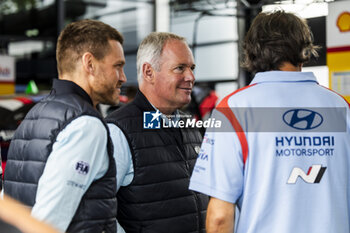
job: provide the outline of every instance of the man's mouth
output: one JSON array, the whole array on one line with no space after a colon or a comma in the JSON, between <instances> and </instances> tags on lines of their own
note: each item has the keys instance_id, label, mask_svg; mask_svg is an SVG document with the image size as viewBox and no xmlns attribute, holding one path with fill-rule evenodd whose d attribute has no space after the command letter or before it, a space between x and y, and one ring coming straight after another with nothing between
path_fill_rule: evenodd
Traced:
<instances>
[{"instance_id":1,"label":"man's mouth","mask_svg":"<svg viewBox=\"0 0 350 233\"><path fill-rule=\"evenodd\" d=\"M183 87L179 87L179 89L190 91L192 91L192 88Z\"/></svg>"}]
</instances>

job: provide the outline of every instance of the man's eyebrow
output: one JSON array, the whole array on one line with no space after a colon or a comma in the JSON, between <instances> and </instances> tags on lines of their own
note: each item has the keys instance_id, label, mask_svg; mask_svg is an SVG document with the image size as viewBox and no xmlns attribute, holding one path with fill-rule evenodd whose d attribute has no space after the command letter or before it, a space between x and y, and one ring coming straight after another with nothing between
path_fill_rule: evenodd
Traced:
<instances>
[{"instance_id":1,"label":"man's eyebrow","mask_svg":"<svg viewBox=\"0 0 350 233\"><path fill-rule=\"evenodd\" d=\"M191 68L196 66L197 65L193 64L179 63L181 64L177 64L177 66L182 66L191 67Z\"/></svg>"},{"instance_id":2,"label":"man's eyebrow","mask_svg":"<svg viewBox=\"0 0 350 233\"><path fill-rule=\"evenodd\" d=\"M117 65L125 65L125 60L120 60L114 63Z\"/></svg>"}]
</instances>

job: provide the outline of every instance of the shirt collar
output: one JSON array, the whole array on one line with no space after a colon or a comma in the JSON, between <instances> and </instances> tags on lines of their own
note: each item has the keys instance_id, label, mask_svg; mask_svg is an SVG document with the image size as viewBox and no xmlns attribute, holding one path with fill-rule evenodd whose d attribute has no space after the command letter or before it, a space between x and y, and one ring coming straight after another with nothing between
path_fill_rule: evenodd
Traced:
<instances>
[{"instance_id":1,"label":"shirt collar","mask_svg":"<svg viewBox=\"0 0 350 233\"><path fill-rule=\"evenodd\" d=\"M93 103L90 97L80 86L75 83L71 81L67 80L54 79L53 82L53 88L58 95L69 94L77 94L92 105L93 105Z\"/></svg>"},{"instance_id":2,"label":"shirt collar","mask_svg":"<svg viewBox=\"0 0 350 233\"><path fill-rule=\"evenodd\" d=\"M314 82L318 83L316 79L316 78L312 72L302 72L294 71L296 72L288 71L268 71L266 72L260 72L256 74L250 85L258 83L269 82Z\"/></svg>"}]
</instances>

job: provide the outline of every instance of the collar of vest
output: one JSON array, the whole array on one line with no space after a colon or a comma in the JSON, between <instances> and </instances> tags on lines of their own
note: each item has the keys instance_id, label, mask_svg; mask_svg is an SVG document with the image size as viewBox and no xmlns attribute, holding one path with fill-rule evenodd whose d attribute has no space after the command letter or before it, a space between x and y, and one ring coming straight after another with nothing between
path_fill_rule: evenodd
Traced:
<instances>
[{"instance_id":1,"label":"collar of vest","mask_svg":"<svg viewBox=\"0 0 350 233\"><path fill-rule=\"evenodd\" d=\"M154 107L153 107L144 95L140 90L138 90L134 99L133 102L141 111L155 111Z\"/></svg>"},{"instance_id":2,"label":"collar of vest","mask_svg":"<svg viewBox=\"0 0 350 233\"><path fill-rule=\"evenodd\" d=\"M71 81L67 80L54 79L53 82L53 89L57 95L76 94L83 98L86 101L92 105L93 105L93 103L90 97L80 86L75 83Z\"/></svg>"}]
</instances>

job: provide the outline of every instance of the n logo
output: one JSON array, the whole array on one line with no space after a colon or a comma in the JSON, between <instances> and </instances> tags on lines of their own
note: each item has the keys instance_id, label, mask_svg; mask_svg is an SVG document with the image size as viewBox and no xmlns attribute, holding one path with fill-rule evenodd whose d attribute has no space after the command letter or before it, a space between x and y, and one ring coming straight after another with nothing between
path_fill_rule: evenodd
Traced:
<instances>
[{"instance_id":1,"label":"n logo","mask_svg":"<svg viewBox=\"0 0 350 233\"><path fill-rule=\"evenodd\" d=\"M287 183L290 184L295 184L299 175L301 179L302 179L307 183L318 183L320 182L327 167L323 167L320 165L312 165L309 169L306 175L303 170L301 168L295 167L293 169L291 173Z\"/></svg>"}]
</instances>

